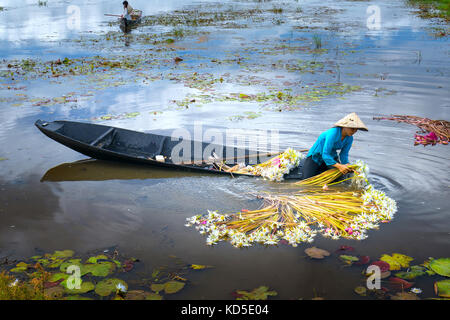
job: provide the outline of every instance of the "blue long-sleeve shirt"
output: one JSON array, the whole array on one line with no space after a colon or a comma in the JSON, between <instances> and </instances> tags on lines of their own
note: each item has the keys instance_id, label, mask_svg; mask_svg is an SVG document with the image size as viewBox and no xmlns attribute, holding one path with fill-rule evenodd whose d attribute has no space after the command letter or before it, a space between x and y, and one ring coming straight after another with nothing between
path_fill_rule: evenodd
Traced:
<instances>
[{"instance_id":1,"label":"blue long-sleeve shirt","mask_svg":"<svg viewBox=\"0 0 450 320\"><path fill-rule=\"evenodd\" d=\"M337 154L337 150L341 150L339 156L340 160L342 164L348 164L348 154L353 142L353 136L347 136L341 141L342 127L334 127L326 131L321 134L310 150L307 156L312 156L312 159L320 166L324 161L327 166L336 164Z\"/></svg>"}]
</instances>

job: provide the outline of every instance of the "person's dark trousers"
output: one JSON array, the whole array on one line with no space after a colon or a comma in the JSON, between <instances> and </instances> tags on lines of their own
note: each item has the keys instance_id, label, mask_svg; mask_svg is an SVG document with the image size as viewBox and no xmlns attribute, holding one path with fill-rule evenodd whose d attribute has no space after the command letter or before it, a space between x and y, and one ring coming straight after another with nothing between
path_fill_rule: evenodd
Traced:
<instances>
[{"instance_id":1,"label":"person's dark trousers","mask_svg":"<svg viewBox=\"0 0 450 320\"><path fill-rule=\"evenodd\" d=\"M312 177L321 173L329 169L334 168L331 166L327 166L323 161L321 165L319 165L312 159L312 155L306 158L306 159L302 169L302 179L306 179Z\"/></svg>"}]
</instances>

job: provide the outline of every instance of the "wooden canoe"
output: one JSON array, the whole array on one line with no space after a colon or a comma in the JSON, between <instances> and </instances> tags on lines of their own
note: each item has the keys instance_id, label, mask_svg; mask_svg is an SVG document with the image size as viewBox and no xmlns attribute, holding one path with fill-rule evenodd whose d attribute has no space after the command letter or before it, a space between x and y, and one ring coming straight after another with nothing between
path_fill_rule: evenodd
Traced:
<instances>
[{"instance_id":1,"label":"wooden canoe","mask_svg":"<svg viewBox=\"0 0 450 320\"><path fill-rule=\"evenodd\" d=\"M124 18L120 18L120 28L124 33L130 32L130 30L137 27L141 21L142 15L142 11L140 10L135 10L137 9L133 10L130 16L131 16L131 20L125 20Z\"/></svg>"},{"instance_id":2,"label":"wooden canoe","mask_svg":"<svg viewBox=\"0 0 450 320\"><path fill-rule=\"evenodd\" d=\"M78 152L95 159L145 164L157 167L174 168L189 171L230 175L232 176L247 175L227 172L217 167L224 163L230 168L239 163L254 164L263 162L275 155L246 149L216 145L209 143L199 142L157 134L134 131L121 128L90 123L67 121L57 121L49 122L37 120L35 124L40 131L50 138ZM205 155L209 152L222 155L218 160L212 161L209 156L203 160L194 158L194 150L201 149L201 155ZM301 165L285 175L285 179L301 179ZM184 155L183 150L178 146L182 141L184 146L190 146L189 154ZM184 160L173 161L172 152L177 145L178 152L175 156ZM157 161L162 155L163 161Z\"/></svg>"}]
</instances>

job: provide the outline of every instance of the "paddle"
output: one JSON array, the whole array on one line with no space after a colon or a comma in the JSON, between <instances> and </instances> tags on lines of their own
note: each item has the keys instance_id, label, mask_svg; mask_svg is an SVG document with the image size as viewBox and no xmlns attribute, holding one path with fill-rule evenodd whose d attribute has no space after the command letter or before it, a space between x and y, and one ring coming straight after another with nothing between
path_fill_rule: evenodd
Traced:
<instances>
[{"instance_id":1,"label":"paddle","mask_svg":"<svg viewBox=\"0 0 450 320\"><path fill-rule=\"evenodd\" d=\"M110 16L121 17L121 15L111 14L103 14L106 16Z\"/></svg>"}]
</instances>

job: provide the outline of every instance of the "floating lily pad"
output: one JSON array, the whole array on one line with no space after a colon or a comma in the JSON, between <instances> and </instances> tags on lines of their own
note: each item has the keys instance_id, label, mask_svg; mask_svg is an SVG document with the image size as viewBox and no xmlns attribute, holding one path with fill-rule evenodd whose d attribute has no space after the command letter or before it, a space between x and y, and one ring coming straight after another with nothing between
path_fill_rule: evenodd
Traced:
<instances>
[{"instance_id":1,"label":"floating lily pad","mask_svg":"<svg viewBox=\"0 0 450 320\"><path fill-rule=\"evenodd\" d=\"M205 265L191 264L190 267L191 268L195 270L197 270L209 268L213 268L213 266Z\"/></svg>"},{"instance_id":2,"label":"floating lily pad","mask_svg":"<svg viewBox=\"0 0 450 320\"><path fill-rule=\"evenodd\" d=\"M310 257L316 259L322 259L326 256L328 256L331 254L327 251L316 247L313 247L305 249L305 253Z\"/></svg>"},{"instance_id":3,"label":"floating lily pad","mask_svg":"<svg viewBox=\"0 0 450 320\"><path fill-rule=\"evenodd\" d=\"M119 269L122 265L118 260L112 260L116 265Z\"/></svg>"},{"instance_id":4,"label":"floating lily pad","mask_svg":"<svg viewBox=\"0 0 450 320\"><path fill-rule=\"evenodd\" d=\"M181 290L185 285L185 283L178 281L176 281L172 280L174 281L169 281L165 283L164 288L165 293L168 294L172 294L177 292Z\"/></svg>"},{"instance_id":5,"label":"floating lily pad","mask_svg":"<svg viewBox=\"0 0 450 320\"><path fill-rule=\"evenodd\" d=\"M86 293L90 291L94 290L95 286L92 282L84 281L81 282L80 289L69 289L67 286L67 280L69 279L67 279L62 282L61 283L61 284L65 289L66 292L72 294L81 294Z\"/></svg>"},{"instance_id":6,"label":"floating lily pad","mask_svg":"<svg viewBox=\"0 0 450 320\"><path fill-rule=\"evenodd\" d=\"M46 266L46 267L51 268L56 268L60 267L60 266L64 261L64 259L56 259L52 261L48 261L47 265ZM41 260L43 260L42 258Z\"/></svg>"},{"instance_id":7,"label":"floating lily pad","mask_svg":"<svg viewBox=\"0 0 450 320\"><path fill-rule=\"evenodd\" d=\"M102 262L94 264L85 264L82 266L82 270L86 273L90 273L94 276L102 277L106 277L107 276L115 270L115 264L111 262L105 261L107 262Z\"/></svg>"},{"instance_id":8,"label":"floating lily pad","mask_svg":"<svg viewBox=\"0 0 450 320\"><path fill-rule=\"evenodd\" d=\"M359 286L354 289L355 293L356 293L361 296L366 296L367 289L365 287Z\"/></svg>"},{"instance_id":9,"label":"floating lily pad","mask_svg":"<svg viewBox=\"0 0 450 320\"><path fill-rule=\"evenodd\" d=\"M9 271L18 273L23 272L27 270L29 265L26 263L24 262L20 262L16 265L17 266Z\"/></svg>"},{"instance_id":10,"label":"floating lily pad","mask_svg":"<svg viewBox=\"0 0 450 320\"><path fill-rule=\"evenodd\" d=\"M386 254L385 254L379 259L388 263L389 263L390 267L390 270L400 270L401 268L405 268L409 267L409 263L414 259L410 257L402 254L395 253L390 256Z\"/></svg>"},{"instance_id":11,"label":"floating lily pad","mask_svg":"<svg viewBox=\"0 0 450 320\"><path fill-rule=\"evenodd\" d=\"M392 288L398 290L404 290L410 288L411 288L414 283L398 278L394 277L389 278L389 282Z\"/></svg>"},{"instance_id":12,"label":"floating lily pad","mask_svg":"<svg viewBox=\"0 0 450 320\"><path fill-rule=\"evenodd\" d=\"M65 291L63 287L59 286L55 286L47 289L44 289L44 294L54 300L59 299L62 297Z\"/></svg>"},{"instance_id":13,"label":"floating lily pad","mask_svg":"<svg viewBox=\"0 0 450 320\"><path fill-rule=\"evenodd\" d=\"M354 263L357 265L364 265L369 263L370 261L370 257L368 256L360 256L358 261Z\"/></svg>"},{"instance_id":14,"label":"floating lily pad","mask_svg":"<svg viewBox=\"0 0 450 320\"><path fill-rule=\"evenodd\" d=\"M162 296L156 293L151 293L147 294L145 299L148 300L162 300L163 298Z\"/></svg>"},{"instance_id":15,"label":"floating lily pad","mask_svg":"<svg viewBox=\"0 0 450 320\"><path fill-rule=\"evenodd\" d=\"M50 263L50 261L49 260L44 258L39 258L41 259L37 259L37 263L38 263L43 266L45 267L49 265Z\"/></svg>"},{"instance_id":16,"label":"floating lily pad","mask_svg":"<svg viewBox=\"0 0 450 320\"><path fill-rule=\"evenodd\" d=\"M133 290L126 293L125 300L161 300L162 298L162 296L152 292L148 292L141 290Z\"/></svg>"},{"instance_id":17,"label":"floating lily pad","mask_svg":"<svg viewBox=\"0 0 450 320\"><path fill-rule=\"evenodd\" d=\"M236 300L267 300L269 296L276 296L278 292L274 291L268 291L269 288L266 286L261 286L257 288L250 292L245 291L241 290L236 290L236 294L237 296Z\"/></svg>"},{"instance_id":18,"label":"floating lily pad","mask_svg":"<svg viewBox=\"0 0 450 320\"><path fill-rule=\"evenodd\" d=\"M441 258L439 259L435 259L431 261L429 265L432 271L442 276L449 277L450 277L450 258Z\"/></svg>"},{"instance_id":19,"label":"floating lily pad","mask_svg":"<svg viewBox=\"0 0 450 320\"><path fill-rule=\"evenodd\" d=\"M81 295L71 295L66 297L65 296L65 300L93 300L92 298L80 296Z\"/></svg>"},{"instance_id":20,"label":"floating lily pad","mask_svg":"<svg viewBox=\"0 0 450 320\"><path fill-rule=\"evenodd\" d=\"M395 274L396 277L404 279L409 280L415 279L417 277L422 276L427 274L426 271L425 267L417 266L411 266L411 268L406 272L399 272Z\"/></svg>"},{"instance_id":21,"label":"floating lily pad","mask_svg":"<svg viewBox=\"0 0 450 320\"><path fill-rule=\"evenodd\" d=\"M339 258L346 263L350 265L354 262L360 261L359 260L359 258L355 256L347 255L340 255Z\"/></svg>"},{"instance_id":22,"label":"floating lily pad","mask_svg":"<svg viewBox=\"0 0 450 320\"><path fill-rule=\"evenodd\" d=\"M94 264L97 263L97 260L108 260L108 257L104 255L97 255L99 256L91 257L85 262L90 263Z\"/></svg>"},{"instance_id":23,"label":"floating lily pad","mask_svg":"<svg viewBox=\"0 0 450 320\"><path fill-rule=\"evenodd\" d=\"M157 293L163 290L164 290L165 284L151 284L150 289L151 287L151 290Z\"/></svg>"},{"instance_id":24,"label":"floating lily pad","mask_svg":"<svg viewBox=\"0 0 450 320\"><path fill-rule=\"evenodd\" d=\"M431 261L435 260L432 258L427 259L429 260L423 261L425 262L420 265L423 266L426 268L426 273L429 275L435 275L436 273L431 269L430 265Z\"/></svg>"},{"instance_id":25,"label":"floating lily pad","mask_svg":"<svg viewBox=\"0 0 450 320\"><path fill-rule=\"evenodd\" d=\"M133 290L126 293L125 300L145 300L146 294L146 292L142 290Z\"/></svg>"},{"instance_id":26,"label":"floating lily pad","mask_svg":"<svg viewBox=\"0 0 450 320\"><path fill-rule=\"evenodd\" d=\"M124 261L123 266L123 271L128 272L132 270L134 266L134 261L131 259Z\"/></svg>"},{"instance_id":27,"label":"floating lily pad","mask_svg":"<svg viewBox=\"0 0 450 320\"><path fill-rule=\"evenodd\" d=\"M49 281L52 282L56 282L62 279L66 280L70 275L66 273L55 273L57 274L53 274L50 278Z\"/></svg>"},{"instance_id":28,"label":"floating lily pad","mask_svg":"<svg viewBox=\"0 0 450 320\"><path fill-rule=\"evenodd\" d=\"M72 257L74 255L74 251L70 250L65 250L61 251L56 251L52 254L47 256L57 259L55 258L65 258Z\"/></svg>"},{"instance_id":29,"label":"floating lily pad","mask_svg":"<svg viewBox=\"0 0 450 320\"><path fill-rule=\"evenodd\" d=\"M395 294L397 295L391 296L391 300L420 300L420 299L416 294L409 292L399 292Z\"/></svg>"},{"instance_id":30,"label":"floating lily pad","mask_svg":"<svg viewBox=\"0 0 450 320\"><path fill-rule=\"evenodd\" d=\"M450 298L450 280L446 279L448 280L444 280L440 281L434 283L434 288L436 295L446 298Z\"/></svg>"},{"instance_id":31,"label":"floating lily pad","mask_svg":"<svg viewBox=\"0 0 450 320\"><path fill-rule=\"evenodd\" d=\"M110 279L106 279L98 283L95 288L95 293L101 296L108 296L112 293L117 291L117 285L121 285L128 289L128 285L125 281L118 279L112 278Z\"/></svg>"},{"instance_id":32,"label":"floating lily pad","mask_svg":"<svg viewBox=\"0 0 450 320\"><path fill-rule=\"evenodd\" d=\"M372 262L371 265L374 265L380 268L380 271L381 273L386 272L390 270L390 264L384 261L374 261L376 262Z\"/></svg>"},{"instance_id":33,"label":"floating lily pad","mask_svg":"<svg viewBox=\"0 0 450 320\"><path fill-rule=\"evenodd\" d=\"M72 259L65 262L63 262L60 266L60 271L65 273L66 272L68 267L72 265L75 265L80 267L80 275L82 276L90 272L91 270L81 263L81 259Z\"/></svg>"}]
</instances>

